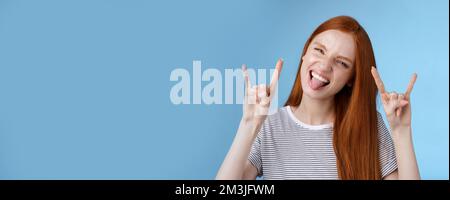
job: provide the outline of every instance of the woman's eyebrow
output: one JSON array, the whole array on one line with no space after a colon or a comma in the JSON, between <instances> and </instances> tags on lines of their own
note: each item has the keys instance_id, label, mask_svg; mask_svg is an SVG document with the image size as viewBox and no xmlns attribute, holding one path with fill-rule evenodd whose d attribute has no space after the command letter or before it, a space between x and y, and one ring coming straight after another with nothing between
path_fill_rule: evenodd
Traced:
<instances>
[{"instance_id":1,"label":"woman's eyebrow","mask_svg":"<svg viewBox=\"0 0 450 200\"><path fill-rule=\"evenodd\" d=\"M322 48L326 51L327 50L325 45L324 45L319 42L316 41L312 43ZM349 58L344 56L339 55L339 56L336 57L342 59L343 59L349 62L350 62L350 64L354 62Z\"/></svg>"},{"instance_id":2,"label":"woman's eyebrow","mask_svg":"<svg viewBox=\"0 0 450 200\"><path fill-rule=\"evenodd\" d=\"M347 57L341 56L339 56L341 55L337 56L337 58L343 59L351 63L353 63L353 61Z\"/></svg>"},{"instance_id":3,"label":"woman's eyebrow","mask_svg":"<svg viewBox=\"0 0 450 200\"><path fill-rule=\"evenodd\" d=\"M317 45L324 49L326 51L327 50L325 46L322 44L316 41L312 43L316 45Z\"/></svg>"}]
</instances>

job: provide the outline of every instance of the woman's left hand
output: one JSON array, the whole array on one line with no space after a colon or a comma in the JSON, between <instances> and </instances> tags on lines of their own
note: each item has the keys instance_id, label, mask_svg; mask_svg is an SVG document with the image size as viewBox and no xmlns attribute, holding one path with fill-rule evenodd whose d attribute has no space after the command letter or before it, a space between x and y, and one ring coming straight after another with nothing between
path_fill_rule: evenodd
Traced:
<instances>
[{"instance_id":1,"label":"woman's left hand","mask_svg":"<svg viewBox=\"0 0 450 200\"><path fill-rule=\"evenodd\" d=\"M371 71L377 87L380 93L381 99L387 119L388 119L390 127L392 131L396 130L399 128L411 128L411 109L410 94L412 90L417 77L415 73L413 74L409 84L405 93L403 94L399 94L395 92L388 92L385 90L383 82L380 77L375 67L372 67Z\"/></svg>"}]
</instances>

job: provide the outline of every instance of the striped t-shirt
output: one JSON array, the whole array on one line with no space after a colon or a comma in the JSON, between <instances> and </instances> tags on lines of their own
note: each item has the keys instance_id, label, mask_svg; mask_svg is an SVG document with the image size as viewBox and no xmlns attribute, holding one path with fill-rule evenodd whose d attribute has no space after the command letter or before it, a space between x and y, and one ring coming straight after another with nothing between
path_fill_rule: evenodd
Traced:
<instances>
[{"instance_id":1,"label":"striped t-shirt","mask_svg":"<svg viewBox=\"0 0 450 200\"><path fill-rule=\"evenodd\" d=\"M297 119L292 112L290 107L286 106L279 109L277 113L268 116L265 121L253 144L248 160L257 168L258 176L263 176L264 179L338 179L338 174L336 164L336 158L333 146L333 124L315 125L309 125L302 122ZM382 178L388 175L397 169L397 165L393 143L389 132L386 127L380 114L378 113L379 147L379 152Z\"/></svg>"}]
</instances>

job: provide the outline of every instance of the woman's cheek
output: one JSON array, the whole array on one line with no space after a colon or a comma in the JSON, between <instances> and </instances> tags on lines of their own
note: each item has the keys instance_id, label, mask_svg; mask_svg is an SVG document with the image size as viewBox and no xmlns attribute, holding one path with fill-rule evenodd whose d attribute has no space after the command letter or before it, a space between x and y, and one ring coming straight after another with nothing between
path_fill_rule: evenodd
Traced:
<instances>
[{"instance_id":1,"label":"woman's cheek","mask_svg":"<svg viewBox=\"0 0 450 200\"><path fill-rule=\"evenodd\" d=\"M306 56L304 56L304 60L306 64L307 62L309 66L310 65L314 63L319 61L320 59L318 55L313 54L309 54Z\"/></svg>"}]
</instances>

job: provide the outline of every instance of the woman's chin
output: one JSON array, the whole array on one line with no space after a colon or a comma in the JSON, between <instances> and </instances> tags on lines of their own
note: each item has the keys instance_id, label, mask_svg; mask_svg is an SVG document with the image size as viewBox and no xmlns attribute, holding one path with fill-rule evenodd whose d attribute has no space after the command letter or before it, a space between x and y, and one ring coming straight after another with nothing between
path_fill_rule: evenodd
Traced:
<instances>
[{"instance_id":1,"label":"woman's chin","mask_svg":"<svg viewBox=\"0 0 450 200\"><path fill-rule=\"evenodd\" d=\"M322 100L334 97L334 94L330 94L330 92L325 90L315 90L309 87L305 87L307 88L303 88L303 92L305 96L306 94L309 98L318 100Z\"/></svg>"}]
</instances>

